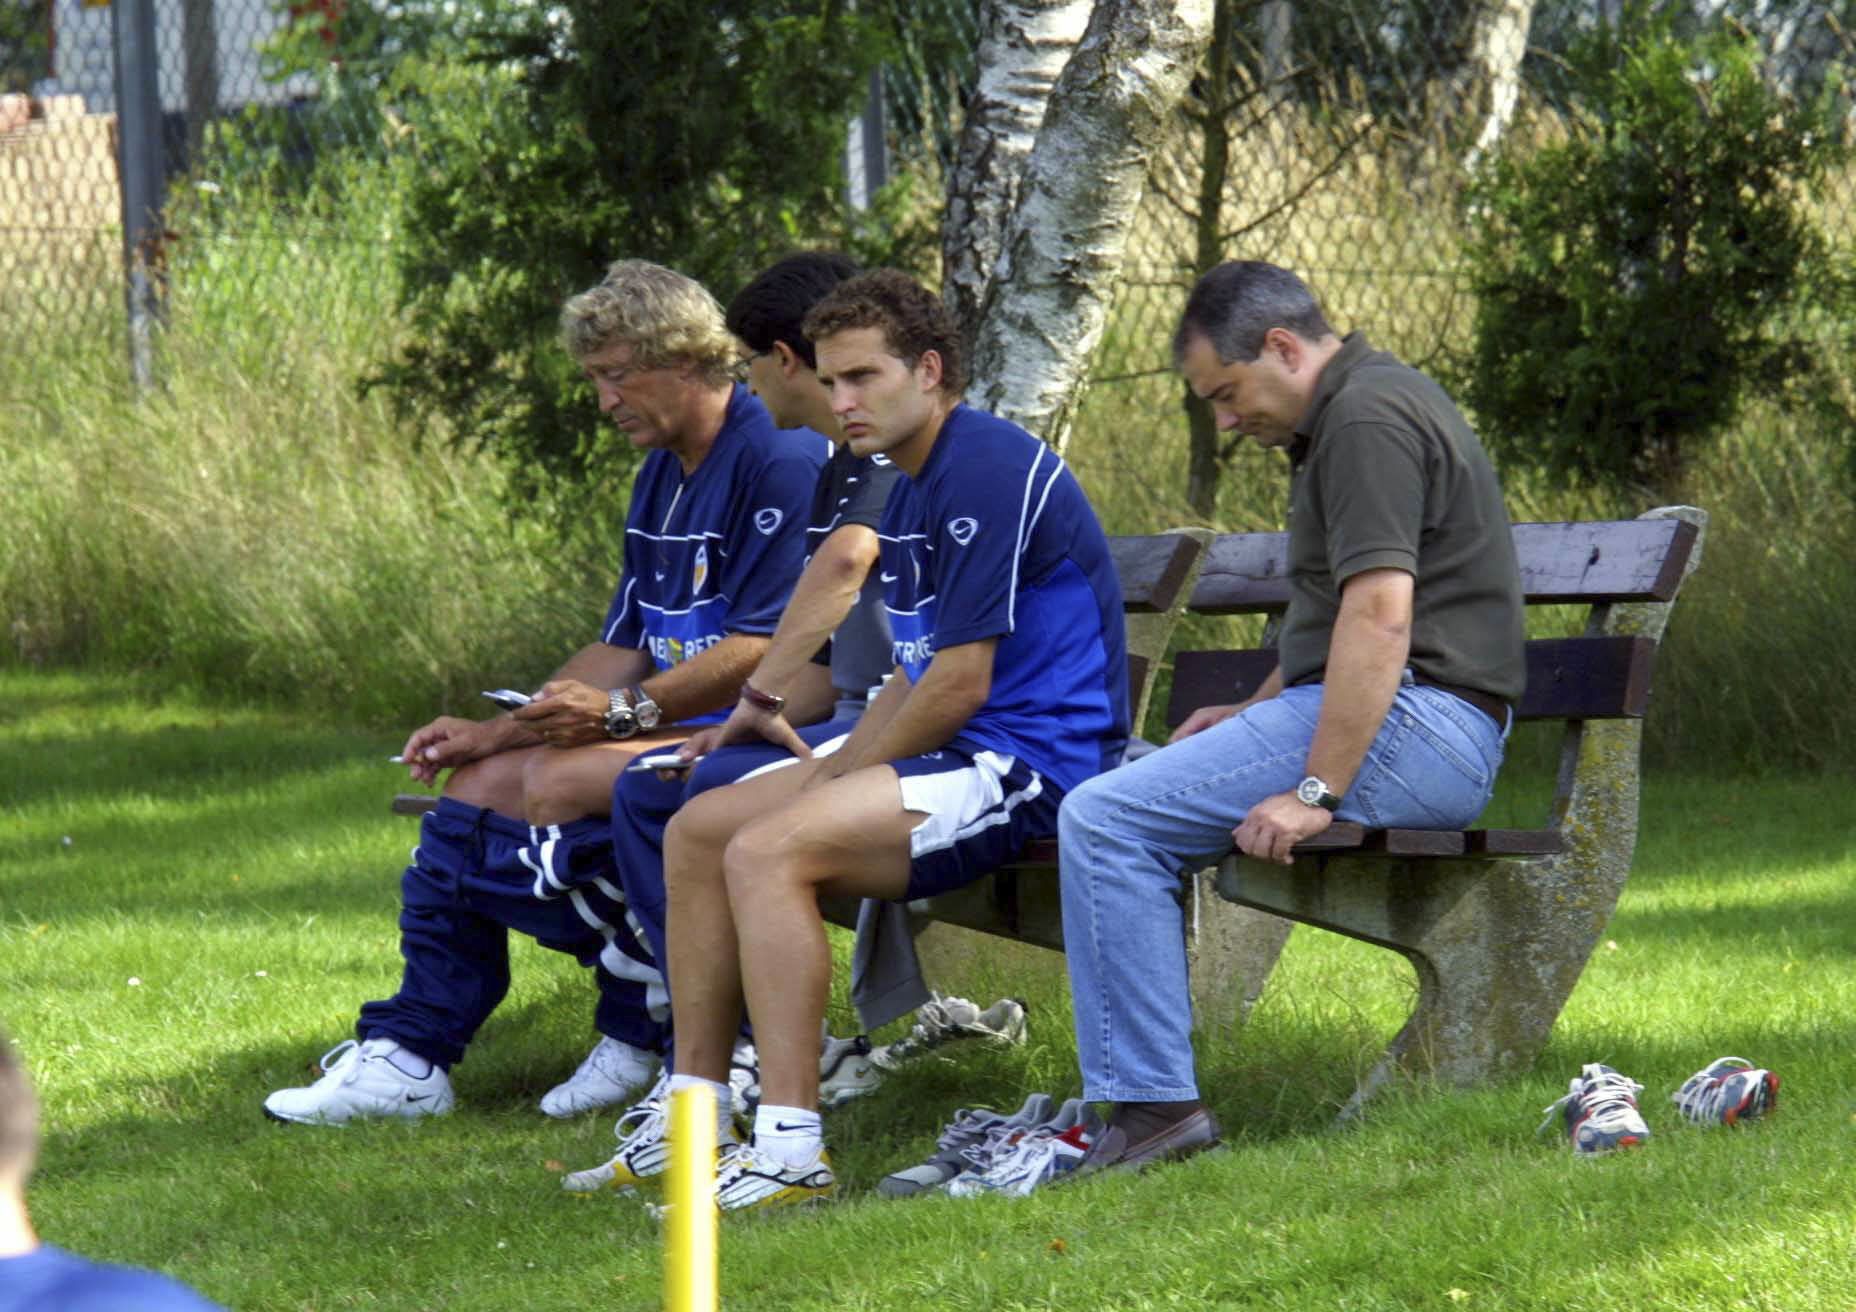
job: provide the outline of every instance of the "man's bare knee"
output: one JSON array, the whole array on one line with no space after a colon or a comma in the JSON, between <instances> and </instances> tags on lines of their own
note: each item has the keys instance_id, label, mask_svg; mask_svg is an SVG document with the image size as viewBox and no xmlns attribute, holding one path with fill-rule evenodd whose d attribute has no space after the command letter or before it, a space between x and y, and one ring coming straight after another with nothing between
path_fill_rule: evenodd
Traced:
<instances>
[{"instance_id":1,"label":"man's bare knee","mask_svg":"<svg viewBox=\"0 0 1856 1312\"><path fill-rule=\"evenodd\" d=\"M738 808L729 795L730 788L720 788L701 794L684 804L673 816L666 834L666 851L674 842L679 849L688 851L701 850L719 855L741 826L742 821Z\"/></svg>"},{"instance_id":2,"label":"man's bare knee","mask_svg":"<svg viewBox=\"0 0 1856 1312\"><path fill-rule=\"evenodd\" d=\"M616 760L606 759L611 755L570 750L541 750L531 754L523 770L523 815L532 824L560 824L590 816L604 816L610 813L612 782L619 767Z\"/></svg>"},{"instance_id":3,"label":"man's bare knee","mask_svg":"<svg viewBox=\"0 0 1856 1312\"><path fill-rule=\"evenodd\" d=\"M485 808L518 819L524 816L524 758L533 755L533 751L511 751L486 757L458 767L451 772L442 790L443 796L467 805Z\"/></svg>"}]
</instances>

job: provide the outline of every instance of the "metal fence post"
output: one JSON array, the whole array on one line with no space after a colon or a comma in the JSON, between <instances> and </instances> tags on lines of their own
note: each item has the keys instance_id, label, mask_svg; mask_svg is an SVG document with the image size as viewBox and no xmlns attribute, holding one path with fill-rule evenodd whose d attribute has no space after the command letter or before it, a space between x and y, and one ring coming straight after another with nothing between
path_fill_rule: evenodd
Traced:
<instances>
[{"instance_id":1,"label":"metal fence post","mask_svg":"<svg viewBox=\"0 0 1856 1312\"><path fill-rule=\"evenodd\" d=\"M112 6L126 301L131 374L139 390L154 385L153 334L160 321L162 310L157 255L161 241L165 178L153 0L115 0Z\"/></svg>"}]
</instances>

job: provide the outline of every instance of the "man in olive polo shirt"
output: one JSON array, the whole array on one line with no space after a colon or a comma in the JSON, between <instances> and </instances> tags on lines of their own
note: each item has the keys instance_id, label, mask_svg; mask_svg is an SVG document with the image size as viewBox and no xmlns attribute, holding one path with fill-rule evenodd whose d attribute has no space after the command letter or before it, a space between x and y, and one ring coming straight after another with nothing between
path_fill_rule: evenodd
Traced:
<instances>
[{"instance_id":1,"label":"man in olive polo shirt","mask_svg":"<svg viewBox=\"0 0 1856 1312\"><path fill-rule=\"evenodd\" d=\"M1059 817L1064 931L1085 1097L1114 1104L1106 1127L1076 1172L1133 1168L1215 1145L1219 1132L1195 1087L1179 877L1238 848L1252 857L1290 863L1292 846L1325 830L1337 818L1379 827L1464 828L1487 804L1523 679L1523 593L1501 490L1482 446L1450 398L1433 382L1355 334L1338 338L1300 278L1270 264L1231 261L1203 276L1190 297L1174 342L1175 360L1192 391L1212 404L1220 428L1287 451L1292 471L1289 522L1290 597L1276 671L1245 702L1196 711L1162 750L1085 783L1067 795Z\"/></svg>"}]
</instances>

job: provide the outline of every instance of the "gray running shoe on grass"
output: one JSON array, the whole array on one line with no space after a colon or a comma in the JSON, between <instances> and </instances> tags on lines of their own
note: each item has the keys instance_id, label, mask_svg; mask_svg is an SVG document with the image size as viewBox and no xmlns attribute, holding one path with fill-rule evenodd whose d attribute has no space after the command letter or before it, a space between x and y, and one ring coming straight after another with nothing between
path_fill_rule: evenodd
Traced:
<instances>
[{"instance_id":1,"label":"gray running shoe on grass","mask_svg":"<svg viewBox=\"0 0 1856 1312\"><path fill-rule=\"evenodd\" d=\"M938 1138L936 1152L921 1164L892 1173L877 1183L876 1190L880 1196L897 1198L914 1196L940 1187L967 1171L987 1169L1002 1145L1008 1145L1054 1114L1055 1102L1048 1094L1032 1093L1017 1113L1007 1114L987 1108L961 1109Z\"/></svg>"}]
</instances>

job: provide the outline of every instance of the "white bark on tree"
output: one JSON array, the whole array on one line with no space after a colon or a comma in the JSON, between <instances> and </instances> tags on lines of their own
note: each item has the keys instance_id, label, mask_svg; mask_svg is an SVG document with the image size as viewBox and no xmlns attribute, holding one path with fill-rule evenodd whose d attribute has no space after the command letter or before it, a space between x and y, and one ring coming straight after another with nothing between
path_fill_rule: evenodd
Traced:
<instances>
[{"instance_id":1,"label":"white bark on tree","mask_svg":"<svg viewBox=\"0 0 1856 1312\"><path fill-rule=\"evenodd\" d=\"M943 294L970 344L974 338L985 293L1053 87L1087 28L1095 0L989 0L983 13L976 86L969 101L942 222Z\"/></svg>"},{"instance_id":2,"label":"white bark on tree","mask_svg":"<svg viewBox=\"0 0 1856 1312\"><path fill-rule=\"evenodd\" d=\"M1521 68L1536 0L1488 0L1477 14L1470 41L1470 63L1476 74L1478 87L1487 97L1486 113L1476 139L1465 158L1465 169L1473 172L1498 145L1514 114L1519 98Z\"/></svg>"},{"instance_id":3,"label":"white bark on tree","mask_svg":"<svg viewBox=\"0 0 1856 1312\"><path fill-rule=\"evenodd\" d=\"M1053 91L985 299L972 355L968 397L979 407L1013 420L1061 452L1109 312L1129 233L1143 196L1150 154L1164 139L1170 116L1197 70L1213 26L1213 0L1098 0L1084 36Z\"/></svg>"}]
</instances>

